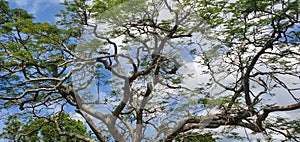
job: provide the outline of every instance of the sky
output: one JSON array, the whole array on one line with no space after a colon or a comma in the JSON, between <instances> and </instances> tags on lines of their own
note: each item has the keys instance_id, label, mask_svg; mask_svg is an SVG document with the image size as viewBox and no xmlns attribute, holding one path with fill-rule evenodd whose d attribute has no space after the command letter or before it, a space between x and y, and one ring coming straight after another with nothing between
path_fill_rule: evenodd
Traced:
<instances>
[{"instance_id":1,"label":"sky","mask_svg":"<svg viewBox=\"0 0 300 142\"><path fill-rule=\"evenodd\" d=\"M61 10L65 8L63 6L59 4L62 0L8 0L9 4L11 8L21 8L27 10L29 13L35 15L33 16L37 18L34 20L37 22L46 22L55 23L57 19L54 15L60 13L60 9ZM287 111L286 115L293 117L291 113ZM74 113L74 117L76 117L79 119L81 118L75 114ZM1 129L1 123L0 125L0 131ZM277 100L282 100L281 98ZM286 100L287 99L283 99L284 100Z\"/></svg>"},{"instance_id":2,"label":"sky","mask_svg":"<svg viewBox=\"0 0 300 142\"><path fill-rule=\"evenodd\" d=\"M65 8L62 5L58 4L64 0L8 0L10 8L19 8L27 10L29 13L34 15L34 17L36 17L35 21L38 22L47 22L54 23L56 20L55 14L57 14L61 12L59 11Z\"/></svg>"}]
</instances>

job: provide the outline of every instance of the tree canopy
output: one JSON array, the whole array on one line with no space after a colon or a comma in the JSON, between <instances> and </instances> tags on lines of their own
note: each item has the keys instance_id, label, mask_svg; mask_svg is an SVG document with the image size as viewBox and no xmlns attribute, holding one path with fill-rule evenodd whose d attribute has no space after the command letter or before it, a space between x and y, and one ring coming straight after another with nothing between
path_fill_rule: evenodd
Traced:
<instances>
[{"instance_id":1,"label":"tree canopy","mask_svg":"<svg viewBox=\"0 0 300 142\"><path fill-rule=\"evenodd\" d=\"M17 115L10 116L5 123L6 127L5 126L4 131L0 136L0 137L11 140L16 141L43 141L52 142L56 141L73 142L83 141L88 139L88 135L86 127L82 121L72 119L67 113L62 112L62 113L53 116L49 119L41 118L23 118ZM80 138L72 136L72 133L78 135L78 134L83 136L83 138ZM70 134L66 134L66 132L69 133Z\"/></svg>"},{"instance_id":2,"label":"tree canopy","mask_svg":"<svg viewBox=\"0 0 300 142\"><path fill-rule=\"evenodd\" d=\"M43 134L43 127L25 128L31 123L42 118L51 121L59 135L66 136L86 141L95 141L87 136L83 127L76 131L60 128L60 124L55 118L67 110L73 110L82 116L98 141L173 141L189 141L196 140L215 141L224 137L245 140L273 140L277 139L297 141L300 137L300 121L296 118L287 116L299 110L300 76L300 43L299 0L231 0L217 1L201 0L197 1L183 0L82 0L63 1L64 9L57 16L60 20L55 24L33 22L33 16L21 9L11 9L6 1L0 0L0 34L0 103L1 113L11 119L14 114L5 112L16 112L32 120L29 124L23 124L18 121L11 121L19 128L22 124L26 130L35 132L39 128ZM17 129L15 133L25 134Z\"/></svg>"}]
</instances>

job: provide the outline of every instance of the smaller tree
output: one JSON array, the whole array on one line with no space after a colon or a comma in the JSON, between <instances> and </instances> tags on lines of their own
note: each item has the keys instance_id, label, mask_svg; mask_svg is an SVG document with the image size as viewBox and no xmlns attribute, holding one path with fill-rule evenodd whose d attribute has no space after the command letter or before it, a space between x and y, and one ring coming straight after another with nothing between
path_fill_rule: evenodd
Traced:
<instances>
[{"instance_id":1,"label":"smaller tree","mask_svg":"<svg viewBox=\"0 0 300 142\"><path fill-rule=\"evenodd\" d=\"M216 142L217 138L212 137L212 134L207 133L205 134L197 132L188 132L186 133L180 134L176 137L176 141L179 142Z\"/></svg>"},{"instance_id":2,"label":"smaller tree","mask_svg":"<svg viewBox=\"0 0 300 142\"><path fill-rule=\"evenodd\" d=\"M14 115L9 117L5 123L6 127L4 128L4 132L0 134L0 138L8 139L14 141L37 141L41 140L49 142L55 141L68 142L72 142L85 141L89 140L88 135L87 129L83 122L76 120L72 119L69 114L62 112L50 118L30 118L22 122L22 120L18 119L18 115Z\"/></svg>"}]
</instances>

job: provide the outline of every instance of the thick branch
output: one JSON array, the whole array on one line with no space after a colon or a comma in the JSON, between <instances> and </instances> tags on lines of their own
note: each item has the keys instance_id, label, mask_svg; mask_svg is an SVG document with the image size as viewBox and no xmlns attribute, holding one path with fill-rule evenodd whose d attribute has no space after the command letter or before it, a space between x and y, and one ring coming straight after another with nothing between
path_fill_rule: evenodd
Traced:
<instances>
[{"instance_id":1,"label":"thick branch","mask_svg":"<svg viewBox=\"0 0 300 142\"><path fill-rule=\"evenodd\" d=\"M79 110L76 111L81 114L88 124L98 139L99 140L101 141L99 142L106 142L105 138L104 137L101 133L97 128L97 127L94 123L92 119L87 115L89 114L87 114L83 111L79 109Z\"/></svg>"},{"instance_id":2,"label":"thick branch","mask_svg":"<svg viewBox=\"0 0 300 142\"><path fill-rule=\"evenodd\" d=\"M295 110L300 108L300 102L297 103L285 106L275 106L265 107L263 110L263 114L259 115L257 118L256 122L258 126L262 129L262 122L268 117L269 113L277 111L288 111Z\"/></svg>"},{"instance_id":3,"label":"thick branch","mask_svg":"<svg viewBox=\"0 0 300 142\"><path fill-rule=\"evenodd\" d=\"M190 117L178 123L174 128L170 135L169 135L162 141L166 142L170 142L180 133L188 131L193 129L212 128L217 128L223 125L234 125L249 126L251 127L246 127L254 131L259 129L252 127L254 125L247 125L244 123L242 123L242 120L252 115L247 111L243 111L245 112L240 112L236 114L237 115L233 117L227 116L226 117L222 114L218 114L206 117L200 116Z\"/></svg>"}]
</instances>

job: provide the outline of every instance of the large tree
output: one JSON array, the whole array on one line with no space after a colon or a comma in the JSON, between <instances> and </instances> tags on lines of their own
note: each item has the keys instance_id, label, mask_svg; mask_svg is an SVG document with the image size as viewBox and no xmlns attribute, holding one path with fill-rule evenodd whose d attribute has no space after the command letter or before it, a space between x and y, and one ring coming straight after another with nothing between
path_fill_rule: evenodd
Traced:
<instances>
[{"instance_id":1,"label":"large tree","mask_svg":"<svg viewBox=\"0 0 300 142\"><path fill-rule=\"evenodd\" d=\"M3 111L19 108L22 114L42 118L50 118L60 112L72 108L84 118L99 141L107 141L113 139L117 141L171 141L175 139L194 138L211 140L211 134L218 135L229 130L245 128L246 135L249 140L248 132L262 133L265 139L272 139L273 135L282 135L282 139L298 141L300 122L291 118L280 117L280 112L300 109L299 96L300 59L299 0L271 0L202 1L116 0L77 0L64 2L66 9L59 16L61 20L55 25L32 22L33 17L20 9L10 9L5 1L1 0L1 38L1 58L0 89L1 107ZM79 138L83 136L73 132L64 134ZM224 131L208 131L222 126ZM243 139L234 132L230 137Z\"/></svg>"}]
</instances>

